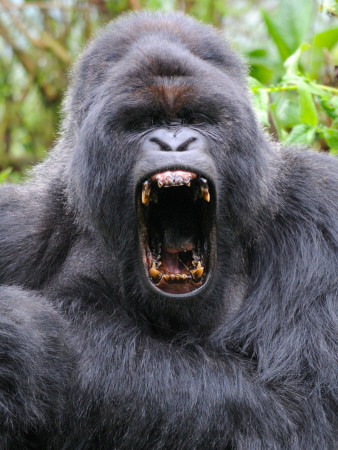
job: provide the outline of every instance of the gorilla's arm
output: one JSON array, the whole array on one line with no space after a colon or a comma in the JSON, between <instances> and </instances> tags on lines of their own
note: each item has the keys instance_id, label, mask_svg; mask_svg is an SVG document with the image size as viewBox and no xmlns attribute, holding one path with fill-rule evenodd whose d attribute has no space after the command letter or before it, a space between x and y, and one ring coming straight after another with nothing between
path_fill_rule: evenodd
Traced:
<instances>
[{"instance_id":1,"label":"gorilla's arm","mask_svg":"<svg viewBox=\"0 0 338 450\"><path fill-rule=\"evenodd\" d=\"M253 364L237 355L225 351L221 354L201 346L190 338L190 343L162 342L136 330L131 321L118 315L103 322L101 317L79 326L80 337L78 343L81 356L78 387L74 391L74 410L66 420L76 420L70 427L68 448L80 447L86 442L91 442L90 436L106 436L100 440L94 440L92 444L104 446L113 443L120 449L135 448L178 448L182 449L203 448L224 448L232 443L238 449L259 448L302 448L301 428L297 429L296 423L304 411L298 399L292 398L295 394L289 387L271 383L264 384L258 380ZM83 411L89 411L88 419L83 422ZM88 335L88 325L95 331Z\"/></svg>"},{"instance_id":2,"label":"gorilla's arm","mask_svg":"<svg viewBox=\"0 0 338 450\"><path fill-rule=\"evenodd\" d=\"M71 365L70 353L67 345L66 330L61 319L48 303L42 297L15 287L1 286L0 291L0 445L1 449L14 448L31 448L35 445L45 448L46 443L50 441L50 436L55 434L58 429L58 419L63 408L67 388L69 384ZM47 430L53 434L48 435Z\"/></svg>"}]
</instances>

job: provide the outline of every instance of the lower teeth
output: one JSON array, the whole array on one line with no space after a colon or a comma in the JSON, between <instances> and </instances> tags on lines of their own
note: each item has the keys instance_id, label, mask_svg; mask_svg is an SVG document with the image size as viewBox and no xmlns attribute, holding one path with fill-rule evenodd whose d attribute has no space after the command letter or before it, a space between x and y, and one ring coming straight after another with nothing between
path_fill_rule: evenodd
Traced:
<instances>
[{"instance_id":1,"label":"lower teeth","mask_svg":"<svg viewBox=\"0 0 338 450\"><path fill-rule=\"evenodd\" d=\"M202 277L204 272L204 268L201 263L200 252L200 242L197 243L196 247L196 251L191 252L193 257L192 264L193 268L189 269L187 268L190 272L189 274L183 273L165 273L161 272L160 267L162 265L161 258L161 243L154 240L152 240L151 246L151 250L153 257L153 262L151 267L149 270L149 274L155 284L157 284L163 279L167 283L180 282L187 282L191 280L195 282L199 282Z\"/></svg>"},{"instance_id":2,"label":"lower teeth","mask_svg":"<svg viewBox=\"0 0 338 450\"><path fill-rule=\"evenodd\" d=\"M163 276L163 280L166 282L182 282L190 280L192 278L190 275L184 274L164 274Z\"/></svg>"},{"instance_id":3,"label":"lower teeth","mask_svg":"<svg viewBox=\"0 0 338 450\"><path fill-rule=\"evenodd\" d=\"M158 266L154 261L153 264L149 271L149 273L154 283L158 284L162 278L166 282L185 282L191 280L198 282L202 277L204 271L204 267L202 266L200 262L196 263L196 268L190 270L190 275L183 273L167 274L169 273L163 274L158 268L161 263L160 262Z\"/></svg>"}]
</instances>

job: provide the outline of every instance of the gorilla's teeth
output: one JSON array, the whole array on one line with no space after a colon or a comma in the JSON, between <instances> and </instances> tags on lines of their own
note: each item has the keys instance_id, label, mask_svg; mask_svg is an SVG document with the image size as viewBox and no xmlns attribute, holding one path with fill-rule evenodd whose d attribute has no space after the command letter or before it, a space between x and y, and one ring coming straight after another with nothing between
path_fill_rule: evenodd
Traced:
<instances>
[{"instance_id":1,"label":"gorilla's teeth","mask_svg":"<svg viewBox=\"0 0 338 450\"><path fill-rule=\"evenodd\" d=\"M203 197L205 201L210 202L210 195L207 180L203 178L200 178L201 184L201 192Z\"/></svg>"},{"instance_id":2,"label":"gorilla's teeth","mask_svg":"<svg viewBox=\"0 0 338 450\"><path fill-rule=\"evenodd\" d=\"M198 262L197 265L196 269L194 269L190 270L190 272L194 281L198 281L200 280L202 276L204 271L204 267L201 264L201 262Z\"/></svg>"},{"instance_id":3,"label":"gorilla's teeth","mask_svg":"<svg viewBox=\"0 0 338 450\"><path fill-rule=\"evenodd\" d=\"M151 184L148 180L143 183L142 192L142 204L147 205L149 202L149 198L151 190Z\"/></svg>"},{"instance_id":4,"label":"gorilla's teeth","mask_svg":"<svg viewBox=\"0 0 338 450\"><path fill-rule=\"evenodd\" d=\"M149 273L155 283L157 283L161 280L162 276L162 274L157 268L155 262L153 262L153 264L149 271Z\"/></svg>"},{"instance_id":5,"label":"gorilla's teeth","mask_svg":"<svg viewBox=\"0 0 338 450\"><path fill-rule=\"evenodd\" d=\"M190 187L191 181L197 177L196 173L180 170L176 170L172 171L168 170L169 171L162 172L151 176L150 179L151 182L156 182L159 188L163 187L180 186L186 185L186 186Z\"/></svg>"},{"instance_id":6,"label":"gorilla's teeth","mask_svg":"<svg viewBox=\"0 0 338 450\"><path fill-rule=\"evenodd\" d=\"M165 282L183 282L187 281L192 278L189 275L180 273L175 273L177 274L164 274L162 277Z\"/></svg>"}]
</instances>

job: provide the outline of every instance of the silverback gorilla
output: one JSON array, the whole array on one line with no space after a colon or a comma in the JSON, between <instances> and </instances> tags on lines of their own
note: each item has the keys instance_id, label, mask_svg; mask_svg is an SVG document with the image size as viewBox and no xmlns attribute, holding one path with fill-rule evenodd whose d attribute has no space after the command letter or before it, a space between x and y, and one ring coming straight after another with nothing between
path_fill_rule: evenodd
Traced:
<instances>
[{"instance_id":1,"label":"silverback gorilla","mask_svg":"<svg viewBox=\"0 0 338 450\"><path fill-rule=\"evenodd\" d=\"M61 136L49 157L37 167L30 180L20 186L8 185L0 189L0 449L229 449L244 450L275 449L332 450L336 444L336 326L334 313L337 296L337 173L337 161L323 154L296 148L282 148L265 137L253 114L246 86L243 65L215 30L181 14L138 13L109 24L79 59L65 103Z\"/></svg>"}]
</instances>

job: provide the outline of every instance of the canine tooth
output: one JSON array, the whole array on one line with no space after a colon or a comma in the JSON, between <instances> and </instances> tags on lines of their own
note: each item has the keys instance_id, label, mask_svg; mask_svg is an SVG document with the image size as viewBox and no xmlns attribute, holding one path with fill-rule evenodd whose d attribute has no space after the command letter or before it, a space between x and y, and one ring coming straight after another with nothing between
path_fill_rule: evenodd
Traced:
<instances>
[{"instance_id":1,"label":"canine tooth","mask_svg":"<svg viewBox=\"0 0 338 450\"><path fill-rule=\"evenodd\" d=\"M149 201L149 198L151 190L151 184L148 180L143 183L142 192L142 204L147 205Z\"/></svg>"},{"instance_id":2,"label":"canine tooth","mask_svg":"<svg viewBox=\"0 0 338 450\"><path fill-rule=\"evenodd\" d=\"M153 281L157 283L158 282L160 281L162 277L162 273L157 269L155 262L153 262L153 264L149 271L151 278L152 276Z\"/></svg>"},{"instance_id":3,"label":"canine tooth","mask_svg":"<svg viewBox=\"0 0 338 450\"><path fill-rule=\"evenodd\" d=\"M200 178L201 183L201 192L203 197L205 201L210 202L210 195L207 180L204 178Z\"/></svg>"},{"instance_id":4,"label":"canine tooth","mask_svg":"<svg viewBox=\"0 0 338 450\"><path fill-rule=\"evenodd\" d=\"M159 188L161 188L163 186L163 182L161 180L157 179L157 183Z\"/></svg>"},{"instance_id":5,"label":"canine tooth","mask_svg":"<svg viewBox=\"0 0 338 450\"><path fill-rule=\"evenodd\" d=\"M191 185L191 178L187 178L189 179L186 179L183 181L186 186L190 187Z\"/></svg>"},{"instance_id":6,"label":"canine tooth","mask_svg":"<svg viewBox=\"0 0 338 450\"><path fill-rule=\"evenodd\" d=\"M200 280L202 276L204 271L204 267L201 264L201 262L198 262L196 269L190 270L190 272L194 281L198 281Z\"/></svg>"}]
</instances>

